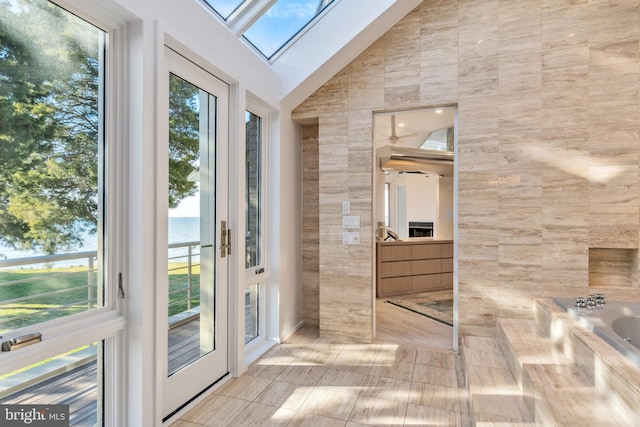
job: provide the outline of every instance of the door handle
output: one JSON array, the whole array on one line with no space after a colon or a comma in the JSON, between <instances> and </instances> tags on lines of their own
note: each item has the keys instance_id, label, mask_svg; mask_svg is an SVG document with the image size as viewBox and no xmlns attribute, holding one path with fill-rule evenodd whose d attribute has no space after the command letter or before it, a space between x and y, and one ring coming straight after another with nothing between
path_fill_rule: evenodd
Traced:
<instances>
[{"instance_id":1,"label":"door handle","mask_svg":"<svg viewBox=\"0 0 640 427\"><path fill-rule=\"evenodd\" d=\"M219 247L221 251L220 256L223 258L231 254L231 230L227 228L227 221L221 221L221 240L220 238L221 243L220 247Z\"/></svg>"}]
</instances>

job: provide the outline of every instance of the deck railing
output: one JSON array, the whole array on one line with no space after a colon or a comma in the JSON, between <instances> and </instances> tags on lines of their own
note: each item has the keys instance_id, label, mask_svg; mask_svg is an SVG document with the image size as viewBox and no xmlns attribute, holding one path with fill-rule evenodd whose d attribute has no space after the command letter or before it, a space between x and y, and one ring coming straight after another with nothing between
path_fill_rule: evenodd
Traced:
<instances>
[{"instance_id":1,"label":"deck railing","mask_svg":"<svg viewBox=\"0 0 640 427\"><path fill-rule=\"evenodd\" d=\"M102 305L102 296L98 285L102 279L98 277L98 260L96 250L72 253L7 259L0 259L0 332L27 326L56 318L94 309ZM199 304L199 241L169 244L169 315L191 310Z\"/></svg>"}]
</instances>

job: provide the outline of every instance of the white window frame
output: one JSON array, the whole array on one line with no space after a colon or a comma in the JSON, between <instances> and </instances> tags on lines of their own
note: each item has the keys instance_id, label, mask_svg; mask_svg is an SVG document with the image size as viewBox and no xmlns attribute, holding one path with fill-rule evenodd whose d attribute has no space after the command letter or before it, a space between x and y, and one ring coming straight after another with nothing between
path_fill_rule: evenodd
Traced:
<instances>
[{"instance_id":1,"label":"white window frame","mask_svg":"<svg viewBox=\"0 0 640 427\"><path fill-rule=\"evenodd\" d=\"M128 121L123 108L117 107L126 103L126 93L123 76L127 41L126 22L102 6L78 0L48 0L107 33L106 49L108 54L104 80L107 86L103 100L104 146L103 165L105 177L101 194L105 201L103 212L105 233L103 237L103 259L108 260L103 271L105 298L103 307L5 333L2 337L2 341L34 331L42 332L43 341L26 351L5 352L0 359L0 374L7 373L95 342L104 342L103 415L105 427L124 425L125 405L122 391L127 388L122 370L124 366L124 343L123 338L126 322L124 314L126 305L118 295L118 275L125 272L127 255L126 226L126 212L122 202L127 196L118 192L126 187L123 173L126 169L126 142L123 137Z\"/></svg>"},{"instance_id":2,"label":"white window frame","mask_svg":"<svg viewBox=\"0 0 640 427\"><path fill-rule=\"evenodd\" d=\"M269 167L268 161L269 157L271 112L257 98L247 95L245 110L261 118L260 129L261 135L260 159L261 163L260 175L260 263L256 266L244 268L244 257L246 249L243 243L242 260L242 265L244 269L244 275L240 285L242 296L242 317L241 328L244 347L244 365L247 366L254 361L276 342L270 337L270 313L274 308L274 303L270 297L270 285L269 228L270 198L268 193ZM245 325L244 320L244 294L246 287L259 283L258 308L259 313L258 320L258 336L249 342L244 344ZM242 140L242 157L243 163L246 168L246 134ZM246 228L246 206L243 206L243 230ZM246 181L242 191L246 191ZM246 176L246 170L242 170L243 175ZM243 205L246 203L243 196Z\"/></svg>"}]
</instances>

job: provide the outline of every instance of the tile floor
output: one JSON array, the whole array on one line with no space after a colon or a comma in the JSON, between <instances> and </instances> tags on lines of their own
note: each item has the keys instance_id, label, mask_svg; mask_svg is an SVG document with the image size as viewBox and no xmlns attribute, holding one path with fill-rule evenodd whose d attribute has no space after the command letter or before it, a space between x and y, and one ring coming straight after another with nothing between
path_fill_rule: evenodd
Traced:
<instances>
[{"instance_id":1,"label":"tile floor","mask_svg":"<svg viewBox=\"0 0 640 427\"><path fill-rule=\"evenodd\" d=\"M173 423L172 427L221 426L327 426L331 427L384 426L470 426L462 359L451 350L451 328L378 300L378 338L374 344L355 344L335 342L318 337L317 328L303 328L282 344L274 348L252 365L244 375L230 380ZM415 336L392 332L399 325L419 334Z\"/></svg>"}]
</instances>

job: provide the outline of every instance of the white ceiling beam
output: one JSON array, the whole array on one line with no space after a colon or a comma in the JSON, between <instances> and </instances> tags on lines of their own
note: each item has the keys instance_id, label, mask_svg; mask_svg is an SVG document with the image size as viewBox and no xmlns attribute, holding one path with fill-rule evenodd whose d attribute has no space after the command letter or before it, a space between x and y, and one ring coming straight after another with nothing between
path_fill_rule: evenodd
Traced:
<instances>
[{"instance_id":1,"label":"white ceiling beam","mask_svg":"<svg viewBox=\"0 0 640 427\"><path fill-rule=\"evenodd\" d=\"M256 22L277 0L253 0L246 2L230 15L227 21L227 23L230 29L237 37L241 37L246 32L248 28Z\"/></svg>"}]
</instances>

